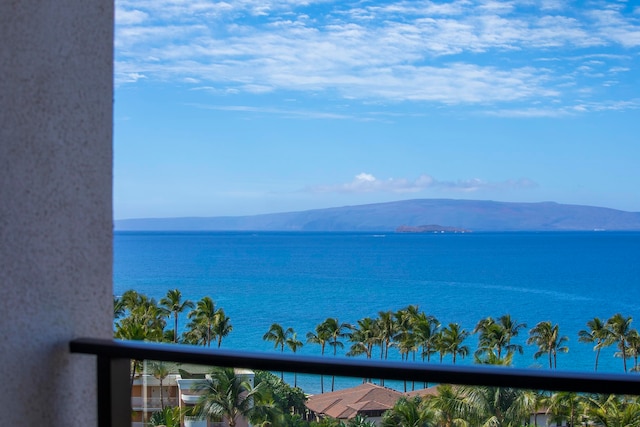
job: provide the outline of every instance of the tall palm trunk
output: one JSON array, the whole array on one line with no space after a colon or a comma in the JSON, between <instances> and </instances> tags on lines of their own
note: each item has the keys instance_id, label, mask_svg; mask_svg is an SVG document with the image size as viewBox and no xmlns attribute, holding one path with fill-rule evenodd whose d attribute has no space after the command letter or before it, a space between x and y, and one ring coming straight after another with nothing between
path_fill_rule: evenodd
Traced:
<instances>
[{"instance_id":1,"label":"tall palm trunk","mask_svg":"<svg viewBox=\"0 0 640 427\"><path fill-rule=\"evenodd\" d=\"M165 408L164 402L163 389L163 378L160 378L160 392L161 408L163 412Z\"/></svg>"},{"instance_id":2,"label":"tall palm trunk","mask_svg":"<svg viewBox=\"0 0 640 427\"><path fill-rule=\"evenodd\" d=\"M178 315L177 311L174 311L174 343L177 343L178 331Z\"/></svg>"},{"instance_id":3,"label":"tall palm trunk","mask_svg":"<svg viewBox=\"0 0 640 427\"><path fill-rule=\"evenodd\" d=\"M281 353L284 354L284 340L281 344ZM281 371L281 381L285 382L284 381L284 371Z\"/></svg>"},{"instance_id":4,"label":"tall palm trunk","mask_svg":"<svg viewBox=\"0 0 640 427\"><path fill-rule=\"evenodd\" d=\"M335 375L332 375L331 391L333 392L334 390L335 379ZM334 344L334 357L335 357L337 353L336 347Z\"/></svg>"},{"instance_id":5,"label":"tall palm trunk","mask_svg":"<svg viewBox=\"0 0 640 427\"><path fill-rule=\"evenodd\" d=\"M321 385L321 394L325 393L324 392L324 378L322 374L320 375ZM323 342L321 345L321 354L323 357L324 353L325 345Z\"/></svg>"}]
</instances>

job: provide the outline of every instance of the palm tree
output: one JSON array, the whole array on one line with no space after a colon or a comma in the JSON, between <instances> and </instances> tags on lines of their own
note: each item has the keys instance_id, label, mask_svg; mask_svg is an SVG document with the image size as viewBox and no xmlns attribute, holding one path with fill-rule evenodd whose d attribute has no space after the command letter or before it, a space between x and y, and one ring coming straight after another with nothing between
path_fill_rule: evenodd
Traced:
<instances>
[{"instance_id":1,"label":"palm tree","mask_svg":"<svg viewBox=\"0 0 640 427\"><path fill-rule=\"evenodd\" d=\"M445 342L443 340L443 331L441 328L437 333L436 337L434 339L434 349L439 355L439 363L442 364L444 356L446 355L448 350L447 350Z\"/></svg>"},{"instance_id":2,"label":"palm tree","mask_svg":"<svg viewBox=\"0 0 640 427\"><path fill-rule=\"evenodd\" d=\"M592 425L599 425L605 427L628 427L640 425L640 405L637 400L614 395L600 395L602 396L585 398L585 414Z\"/></svg>"},{"instance_id":3,"label":"palm tree","mask_svg":"<svg viewBox=\"0 0 640 427\"><path fill-rule=\"evenodd\" d=\"M511 318L511 315L505 314L499 318L499 323L502 328L506 331L507 339L507 344L505 348L510 353L517 352L522 355L523 349L522 345L516 344L512 344L511 340L519 335L519 331L527 327L527 323L519 323L515 320Z\"/></svg>"},{"instance_id":4,"label":"palm tree","mask_svg":"<svg viewBox=\"0 0 640 427\"><path fill-rule=\"evenodd\" d=\"M430 361L430 357L435 351L436 342L440 325L439 321L433 316L426 315L425 313L419 313L413 320L413 325L416 342L417 345L421 347L421 355L423 362L426 356L428 362Z\"/></svg>"},{"instance_id":5,"label":"palm tree","mask_svg":"<svg viewBox=\"0 0 640 427\"><path fill-rule=\"evenodd\" d=\"M195 320L188 323L187 326L188 329L182 334L182 342L186 344L200 345L207 346L207 341L208 329L206 324L197 322Z\"/></svg>"},{"instance_id":6,"label":"palm tree","mask_svg":"<svg viewBox=\"0 0 640 427\"><path fill-rule=\"evenodd\" d=\"M333 349L333 355L336 356L338 348L343 348L345 344L339 339L351 336L350 335L350 331L354 328L350 323L342 323L336 318L327 318L324 322L324 328L328 335L328 343ZM334 391L335 380L335 376L332 376L332 382L331 391Z\"/></svg>"},{"instance_id":7,"label":"palm tree","mask_svg":"<svg viewBox=\"0 0 640 427\"><path fill-rule=\"evenodd\" d=\"M194 308L193 302L189 300L182 301L182 297L181 293L178 289L174 289L168 291L165 297L161 298L159 302L161 306L165 308L168 312L173 314L174 320L174 336L173 340L175 344L178 342L178 315L188 308Z\"/></svg>"},{"instance_id":8,"label":"palm tree","mask_svg":"<svg viewBox=\"0 0 640 427\"><path fill-rule=\"evenodd\" d=\"M295 354L299 348L300 348L304 345L301 341L297 339L297 333L293 332L290 337L287 338L285 343L290 350ZM294 387L297 387L297 372L294 372Z\"/></svg>"},{"instance_id":9,"label":"palm tree","mask_svg":"<svg viewBox=\"0 0 640 427\"><path fill-rule=\"evenodd\" d=\"M349 357L358 356L364 354L367 359L371 359L374 345L376 344L377 340L376 322L371 317L367 317L357 321L357 327L355 325L348 340L352 343L349 350L345 355ZM370 378L363 378L363 383L373 380Z\"/></svg>"},{"instance_id":10,"label":"palm tree","mask_svg":"<svg viewBox=\"0 0 640 427\"><path fill-rule=\"evenodd\" d=\"M164 317L155 303L155 301L133 291L128 291L122 299L128 307L129 314L125 317L119 320L115 325L114 337L118 339L140 341L162 341L164 328L165 324ZM141 365L141 361L136 359L131 359L131 369L130 384L132 388L135 375L139 370Z\"/></svg>"},{"instance_id":11,"label":"palm tree","mask_svg":"<svg viewBox=\"0 0 640 427\"><path fill-rule=\"evenodd\" d=\"M469 332L464 329L461 329L460 325L456 323L450 323L447 327L442 330L441 341L442 348L446 354L451 354L453 364L455 364L458 355L463 358L470 352L469 347L463 344L464 340L469 336Z\"/></svg>"},{"instance_id":12,"label":"palm tree","mask_svg":"<svg viewBox=\"0 0 640 427\"><path fill-rule=\"evenodd\" d=\"M211 342L214 337L213 331L217 313L216 310L215 303L210 297L206 296L197 302L195 309L189 312L188 318L193 320L186 326L190 329L187 335L191 335L188 339L197 343L201 343L205 346L210 347Z\"/></svg>"},{"instance_id":13,"label":"palm tree","mask_svg":"<svg viewBox=\"0 0 640 427\"><path fill-rule=\"evenodd\" d=\"M476 325L472 333L479 334L478 347L474 355L478 356L488 353L492 353L496 348L501 346L506 338L502 333L501 337L501 329L492 317L488 317L480 320Z\"/></svg>"},{"instance_id":14,"label":"palm tree","mask_svg":"<svg viewBox=\"0 0 640 427\"><path fill-rule=\"evenodd\" d=\"M474 386L472 387L464 387L462 393L467 404L466 408L469 412L468 419L473 420L480 426L505 427L519 427L523 425L528 421L531 411L528 399L523 390L505 387Z\"/></svg>"},{"instance_id":15,"label":"palm tree","mask_svg":"<svg viewBox=\"0 0 640 427\"><path fill-rule=\"evenodd\" d=\"M600 352L602 348L612 344L612 338L610 329L607 326L600 318L596 317L587 322L588 330L581 330L578 332L579 342L590 343L595 343L593 350L597 352L596 353L594 370L597 371Z\"/></svg>"},{"instance_id":16,"label":"palm tree","mask_svg":"<svg viewBox=\"0 0 640 427\"><path fill-rule=\"evenodd\" d=\"M387 359L388 357L389 348L392 346L392 342L397 333L397 325L394 317L394 313L390 311L380 311L376 320L376 330L379 334L376 338L377 342L379 342L381 351L381 359ZM384 379L381 379L380 384L384 386Z\"/></svg>"},{"instance_id":17,"label":"palm tree","mask_svg":"<svg viewBox=\"0 0 640 427\"><path fill-rule=\"evenodd\" d=\"M165 407L162 411L154 412L149 420L149 425L155 427L180 427L180 421L182 412L180 407Z\"/></svg>"},{"instance_id":18,"label":"palm tree","mask_svg":"<svg viewBox=\"0 0 640 427\"><path fill-rule=\"evenodd\" d=\"M538 416L541 409L545 407L546 403L547 396L547 392L532 390L523 390L524 396L525 405L529 408L529 412L533 415L533 427L538 427Z\"/></svg>"},{"instance_id":19,"label":"palm tree","mask_svg":"<svg viewBox=\"0 0 640 427\"><path fill-rule=\"evenodd\" d=\"M114 320L117 320L125 314L126 310L126 308L122 299L122 298L114 296L113 298Z\"/></svg>"},{"instance_id":20,"label":"palm tree","mask_svg":"<svg viewBox=\"0 0 640 427\"><path fill-rule=\"evenodd\" d=\"M547 413L551 414L553 419L557 421L567 420L568 424L568 427L573 427L578 414L582 412L581 403L582 399L581 395L575 392L555 392L545 400L547 407Z\"/></svg>"},{"instance_id":21,"label":"palm tree","mask_svg":"<svg viewBox=\"0 0 640 427\"><path fill-rule=\"evenodd\" d=\"M407 333L402 335L397 344L398 349L401 355L401 359L409 361L409 353L413 353L415 358L415 352L417 349L417 345L413 333ZM404 392L407 393L407 381L405 378L404 383ZM416 389L415 388L415 381L412 382L412 390Z\"/></svg>"},{"instance_id":22,"label":"palm tree","mask_svg":"<svg viewBox=\"0 0 640 427\"><path fill-rule=\"evenodd\" d=\"M357 325L353 329L349 339L352 343L349 352L345 355L350 356L357 356L363 354L369 359L371 359L373 347L376 342L375 322L370 316L357 321Z\"/></svg>"},{"instance_id":23,"label":"palm tree","mask_svg":"<svg viewBox=\"0 0 640 427\"><path fill-rule=\"evenodd\" d=\"M640 355L640 334L637 330L633 329L630 333L627 340L629 345L628 350L629 357L633 357L634 361L634 366L629 370L632 372L637 372L640 370L640 366L638 364L638 359Z\"/></svg>"},{"instance_id":24,"label":"palm tree","mask_svg":"<svg viewBox=\"0 0 640 427\"><path fill-rule=\"evenodd\" d=\"M116 330L113 336L118 339L143 341L147 340L148 332L143 324L132 320L130 317L126 317L116 324ZM135 376L135 374L139 369L141 361L137 359L131 359L130 383L130 387L133 388L133 383Z\"/></svg>"},{"instance_id":25,"label":"palm tree","mask_svg":"<svg viewBox=\"0 0 640 427\"><path fill-rule=\"evenodd\" d=\"M233 330L233 326L231 324L230 318L227 316L222 308L219 308L216 312L216 319L212 331L214 336L217 337L217 347L220 348L221 346L222 339L228 335Z\"/></svg>"},{"instance_id":26,"label":"palm tree","mask_svg":"<svg viewBox=\"0 0 640 427\"><path fill-rule=\"evenodd\" d=\"M325 347L330 338L329 333L324 322L316 325L315 332L310 332L306 333L307 343L312 343L320 345L321 349L321 355L324 355ZM321 373L320 377L321 381L321 393L325 392L324 391L324 387L323 376Z\"/></svg>"},{"instance_id":27,"label":"palm tree","mask_svg":"<svg viewBox=\"0 0 640 427\"><path fill-rule=\"evenodd\" d=\"M447 427L465 427L469 424L466 420L469 414L468 404L464 400L460 387L454 387L450 385L442 384L437 387L438 394L429 398L427 402L428 408L433 412L435 420L438 426Z\"/></svg>"},{"instance_id":28,"label":"palm tree","mask_svg":"<svg viewBox=\"0 0 640 427\"><path fill-rule=\"evenodd\" d=\"M435 426L433 413L426 409L419 397L410 398L402 396L394 405L393 408L384 413L381 426L386 427L428 427Z\"/></svg>"},{"instance_id":29,"label":"palm tree","mask_svg":"<svg viewBox=\"0 0 640 427\"><path fill-rule=\"evenodd\" d=\"M405 360L409 361L409 356L411 352L415 356L415 351L417 351L418 345L417 347L416 339L413 333L405 333L397 339L397 344L398 350L401 356L401 360Z\"/></svg>"},{"instance_id":30,"label":"palm tree","mask_svg":"<svg viewBox=\"0 0 640 427\"><path fill-rule=\"evenodd\" d=\"M420 312L418 306L414 305L410 305L405 308L397 311L394 315L396 327L396 334L392 337L401 355L401 359L409 360L409 353L413 353L413 359L415 362L415 354L417 348L414 330L415 319L419 316Z\"/></svg>"},{"instance_id":31,"label":"palm tree","mask_svg":"<svg viewBox=\"0 0 640 427\"><path fill-rule=\"evenodd\" d=\"M358 414L353 418L351 419L347 422L346 427L375 427L377 426L375 422L373 421L368 421L366 416L360 415L362 414Z\"/></svg>"},{"instance_id":32,"label":"palm tree","mask_svg":"<svg viewBox=\"0 0 640 427\"><path fill-rule=\"evenodd\" d=\"M502 357L502 352L506 349L506 356L509 356L516 352L523 354L523 349L521 345L511 343L511 339L518 335L520 329L525 328L527 324L515 322L508 314L500 317L497 322L493 318L489 317L481 320L476 326L473 333L479 333L479 344L476 356L484 354L494 353L499 361Z\"/></svg>"},{"instance_id":33,"label":"palm tree","mask_svg":"<svg viewBox=\"0 0 640 427\"><path fill-rule=\"evenodd\" d=\"M627 367L626 360L628 355L627 352L627 344L629 336L631 332L631 327L632 317L625 317L618 313L607 320L606 326L610 329L611 335L611 340L618 343L618 348L623 361L624 372L627 373Z\"/></svg>"},{"instance_id":34,"label":"palm tree","mask_svg":"<svg viewBox=\"0 0 640 427\"><path fill-rule=\"evenodd\" d=\"M127 290L121 297L122 304L126 310L130 311L143 303L143 301L147 299L147 297L141 294L134 290Z\"/></svg>"},{"instance_id":35,"label":"palm tree","mask_svg":"<svg viewBox=\"0 0 640 427\"><path fill-rule=\"evenodd\" d=\"M286 342L290 337L293 333L293 329L291 328L284 329L281 325L277 323L273 323L267 332L263 336L263 340L270 341L274 343L274 348L280 347L282 353L284 351L284 347ZM284 372L281 372L281 379L284 380Z\"/></svg>"},{"instance_id":36,"label":"palm tree","mask_svg":"<svg viewBox=\"0 0 640 427\"><path fill-rule=\"evenodd\" d=\"M488 352L483 359L478 353L474 354L474 363L483 365L504 366L511 366L513 361L513 353L507 353L503 358L498 358L497 354L493 352Z\"/></svg>"},{"instance_id":37,"label":"palm tree","mask_svg":"<svg viewBox=\"0 0 640 427\"><path fill-rule=\"evenodd\" d=\"M415 341L416 350L420 349L421 358L424 363L426 355L427 362L430 362L430 357L435 351L435 344L440 326L439 322L433 315L427 315L423 312L419 312L412 318L413 334ZM425 389L428 387L428 382L423 383Z\"/></svg>"},{"instance_id":38,"label":"palm tree","mask_svg":"<svg viewBox=\"0 0 640 427\"><path fill-rule=\"evenodd\" d=\"M169 369L166 363L162 361L149 361L150 372L155 378L159 380L160 384L160 394L161 408L163 412L165 407L164 404L164 399L163 382L165 378L170 374Z\"/></svg>"},{"instance_id":39,"label":"palm tree","mask_svg":"<svg viewBox=\"0 0 640 427\"><path fill-rule=\"evenodd\" d=\"M378 339L380 341L381 349L381 359L388 359L388 351L392 341L397 332L397 326L395 321L393 312L389 311L380 311L376 320L377 325L377 330L379 334Z\"/></svg>"},{"instance_id":40,"label":"palm tree","mask_svg":"<svg viewBox=\"0 0 640 427\"><path fill-rule=\"evenodd\" d=\"M280 347L281 352L284 352L284 348L286 341L293 333L293 329L291 328L284 329L281 325L277 323L273 323L267 332L263 336L263 340L273 342L274 344L274 348Z\"/></svg>"},{"instance_id":41,"label":"palm tree","mask_svg":"<svg viewBox=\"0 0 640 427\"><path fill-rule=\"evenodd\" d=\"M243 376L236 374L233 368L215 368L211 373L208 381L197 386L196 389L202 393L197 407L200 416L217 419L224 418L230 427L235 427L237 420L240 416L250 419L254 414L263 412L260 407L263 406L265 397L264 382L253 387Z\"/></svg>"},{"instance_id":42,"label":"palm tree","mask_svg":"<svg viewBox=\"0 0 640 427\"><path fill-rule=\"evenodd\" d=\"M527 344L533 344L537 345L539 350L534 354L534 358L537 359L546 353L548 354L549 368L557 368L557 353L564 353L568 352L568 348L564 344L568 341L568 337L559 335L559 324L552 325L550 321L543 321L538 323L535 327L530 330Z\"/></svg>"},{"instance_id":43,"label":"palm tree","mask_svg":"<svg viewBox=\"0 0 640 427\"><path fill-rule=\"evenodd\" d=\"M133 340L162 341L164 328L166 324L164 316L153 299L149 299L143 296L139 296L134 302L123 299L123 303L128 306L128 315L117 322L115 326L116 328L115 337L122 339ZM140 330L134 331L137 327Z\"/></svg>"}]
</instances>

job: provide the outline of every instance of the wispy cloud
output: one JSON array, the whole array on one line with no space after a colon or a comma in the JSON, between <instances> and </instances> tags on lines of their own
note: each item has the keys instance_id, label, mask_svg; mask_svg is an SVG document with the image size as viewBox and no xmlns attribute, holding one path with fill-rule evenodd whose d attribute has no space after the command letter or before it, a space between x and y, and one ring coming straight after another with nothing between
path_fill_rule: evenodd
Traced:
<instances>
[{"instance_id":1,"label":"wispy cloud","mask_svg":"<svg viewBox=\"0 0 640 427\"><path fill-rule=\"evenodd\" d=\"M537 185L534 181L525 178L495 182L490 182L477 178L452 181L444 181L438 180L428 174L424 174L415 179L397 178L378 179L374 175L364 172L357 175L350 182L332 185L320 185L309 188L308 191L316 193L372 193L376 192L383 193L415 193L427 190L440 190L446 192L470 193L482 190L519 189L536 187Z\"/></svg>"},{"instance_id":2,"label":"wispy cloud","mask_svg":"<svg viewBox=\"0 0 640 427\"><path fill-rule=\"evenodd\" d=\"M300 109L289 109L262 107L258 107L243 105L217 105L189 104L197 108L222 111L228 111L245 112L259 114L277 115L282 117L316 119L358 119L353 116L329 112L316 111Z\"/></svg>"},{"instance_id":3,"label":"wispy cloud","mask_svg":"<svg viewBox=\"0 0 640 427\"><path fill-rule=\"evenodd\" d=\"M640 42L640 16L626 4L594 1L580 7L558 0L534 0L526 2L500 2L488 0L454 0L445 4L429 1L403 1L376 3L289 0L216 2L212 0L118 0L117 4L116 53L116 83L136 82L131 76L144 76L150 79L191 81L238 93L263 94L283 90L304 93L333 92L345 98L365 101L418 102L449 105L466 104L484 106L488 104L523 110L533 103L544 103L547 109L563 109L587 93L608 103L625 102L624 93L607 93L614 76L629 74L638 67ZM588 56L597 57L599 63L588 63Z\"/></svg>"}]
</instances>

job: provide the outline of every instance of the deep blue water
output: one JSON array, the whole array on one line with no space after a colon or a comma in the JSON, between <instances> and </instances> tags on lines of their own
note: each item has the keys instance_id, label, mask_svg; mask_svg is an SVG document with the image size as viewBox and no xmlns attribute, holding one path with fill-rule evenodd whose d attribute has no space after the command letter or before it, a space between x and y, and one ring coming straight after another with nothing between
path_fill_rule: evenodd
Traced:
<instances>
[{"instance_id":1,"label":"deep blue water","mask_svg":"<svg viewBox=\"0 0 640 427\"><path fill-rule=\"evenodd\" d=\"M532 328L538 321L549 320L560 325L561 334L569 336L569 353L558 356L558 369L593 370L594 355L591 346L577 342L577 333L592 317L608 318L617 312L638 318L636 327L640 327L640 233L587 232L583 233L482 233L460 234L286 233L195 232L191 233L117 232L115 236L114 292L118 295L130 288L160 299L168 289L179 288L185 297L194 300L210 295L231 319L234 330L223 342L225 348L273 351L273 344L262 341L262 336L274 321L295 329L300 339L328 316L352 323L366 316L375 317L380 310L396 310L415 303L424 311L437 317L442 323L457 322L470 331L482 317L508 314ZM600 371L622 372L622 360L613 357L613 349L602 351ZM517 367L545 366L546 359L533 360L534 347L527 347L524 355L514 358ZM300 353L319 354L318 346L306 345ZM526 340L526 332L517 337L523 345ZM468 343L475 350L476 339L471 337ZM462 363L472 363L470 357Z\"/></svg>"}]
</instances>

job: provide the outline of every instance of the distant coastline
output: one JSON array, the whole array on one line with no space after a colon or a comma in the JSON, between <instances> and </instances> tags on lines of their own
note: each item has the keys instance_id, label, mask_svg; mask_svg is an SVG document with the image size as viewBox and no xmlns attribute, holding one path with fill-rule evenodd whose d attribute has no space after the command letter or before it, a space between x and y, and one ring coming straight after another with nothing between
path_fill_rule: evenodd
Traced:
<instances>
[{"instance_id":1,"label":"distant coastline","mask_svg":"<svg viewBox=\"0 0 640 427\"><path fill-rule=\"evenodd\" d=\"M432 225L410 226L402 225L398 227L394 230L398 233L468 233L472 232L471 230L462 228L447 226L436 225Z\"/></svg>"},{"instance_id":2,"label":"distant coastline","mask_svg":"<svg viewBox=\"0 0 640 427\"><path fill-rule=\"evenodd\" d=\"M161 218L144 218L115 220L116 231L289 231L318 232L393 232L398 230L400 224L405 232L473 232L533 231L640 231L640 212L629 212L600 207L562 204L553 202L521 203L469 200L439 199L416 199L393 202L350 206L302 211L245 216ZM443 226L433 224L448 224ZM442 227L432 229L428 227Z\"/></svg>"}]
</instances>

